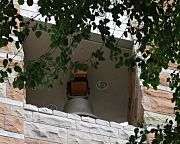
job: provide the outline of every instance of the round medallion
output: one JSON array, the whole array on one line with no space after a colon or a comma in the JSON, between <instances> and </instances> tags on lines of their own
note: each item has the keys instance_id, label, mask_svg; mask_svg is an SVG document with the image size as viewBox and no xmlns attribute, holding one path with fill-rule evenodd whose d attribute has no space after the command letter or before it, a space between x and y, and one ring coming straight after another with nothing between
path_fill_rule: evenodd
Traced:
<instances>
[{"instance_id":1,"label":"round medallion","mask_svg":"<svg viewBox=\"0 0 180 144\"><path fill-rule=\"evenodd\" d=\"M101 90L103 90L107 89L108 85L108 82L106 81L97 81L96 83L96 87Z\"/></svg>"}]
</instances>

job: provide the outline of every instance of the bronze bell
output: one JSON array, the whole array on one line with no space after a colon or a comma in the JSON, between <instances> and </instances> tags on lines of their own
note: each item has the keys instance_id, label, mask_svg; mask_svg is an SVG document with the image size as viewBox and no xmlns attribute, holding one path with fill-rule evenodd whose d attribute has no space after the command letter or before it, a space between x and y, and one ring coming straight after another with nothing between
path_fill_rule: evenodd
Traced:
<instances>
[{"instance_id":1,"label":"bronze bell","mask_svg":"<svg viewBox=\"0 0 180 144\"><path fill-rule=\"evenodd\" d=\"M64 106L64 107L63 111L69 113L75 113L82 116L87 116L95 118L97 117L93 114L93 109L91 104L88 100L89 90L87 76L87 69L87 65L81 65L85 67L86 67L86 69L84 70L76 70L78 71L74 73L75 77L74 79L67 83L67 94L68 100Z\"/></svg>"},{"instance_id":2,"label":"bronze bell","mask_svg":"<svg viewBox=\"0 0 180 144\"><path fill-rule=\"evenodd\" d=\"M88 116L93 118L97 118L93 113L93 109L91 103L86 99L79 97L78 97L68 100L64 106L64 110L63 111L67 113L73 113L77 114L81 116Z\"/></svg>"}]
</instances>

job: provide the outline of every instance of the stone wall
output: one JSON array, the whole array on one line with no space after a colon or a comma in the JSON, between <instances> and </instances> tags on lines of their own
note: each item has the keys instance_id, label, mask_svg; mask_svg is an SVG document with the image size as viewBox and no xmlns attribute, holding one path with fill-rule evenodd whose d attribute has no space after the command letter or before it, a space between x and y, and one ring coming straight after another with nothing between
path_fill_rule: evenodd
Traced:
<instances>
[{"instance_id":1,"label":"stone wall","mask_svg":"<svg viewBox=\"0 0 180 144\"><path fill-rule=\"evenodd\" d=\"M4 83L0 83L0 143L3 144L23 144L24 142L24 115L23 104L25 101L25 92L24 90L14 89L12 87L12 81L15 75L15 72L11 72L13 73L9 76L9 81L5 81ZM14 43L10 43L5 47L0 48L0 65L1 69L3 69L2 62L7 56L8 54L8 58L13 58L13 62L18 62L21 66L23 62L23 54L22 50L17 50ZM16 37L12 35L11 37L16 41ZM17 4L15 7L19 9Z\"/></svg>"},{"instance_id":2,"label":"stone wall","mask_svg":"<svg viewBox=\"0 0 180 144\"><path fill-rule=\"evenodd\" d=\"M24 144L24 114L23 105L25 101L25 90L13 89L12 84L13 79L16 74L13 70L10 76L9 74L9 79L3 83L0 83L0 144ZM0 66L2 70L3 68L2 61L8 57L9 58L13 58L13 62L17 62L18 63L22 66L23 62L23 52L21 48L21 50L17 50L15 46L15 43L10 43L5 47L0 48ZM17 39L12 33L11 37L16 41ZM15 3L15 7L19 10L19 6Z\"/></svg>"},{"instance_id":3,"label":"stone wall","mask_svg":"<svg viewBox=\"0 0 180 144\"><path fill-rule=\"evenodd\" d=\"M171 100L173 96L173 90L172 92L168 85L167 79L170 75L175 69L175 65L171 64L170 64L168 69L167 70L163 70L160 75L160 84L157 89L158 90L150 89L152 88L148 89L146 88L141 85L141 96L142 94L141 100L141 104L143 112L143 120L145 125L148 126L152 125L155 126L158 124L160 124L165 123L167 118L170 120L174 120L175 115L174 110L174 103L171 102Z\"/></svg>"},{"instance_id":4,"label":"stone wall","mask_svg":"<svg viewBox=\"0 0 180 144\"><path fill-rule=\"evenodd\" d=\"M11 83L15 75L14 71L10 77L9 82L0 83L0 144L59 144L57 143L66 144L121 144L126 143L130 136L133 132L134 127L130 125L125 125L120 123L110 122L98 119L94 119L87 117L81 117L77 115L64 113L59 111L51 111L50 109L42 108L38 108L35 106L25 104L25 90L12 89ZM135 89L133 93L138 99L134 101L136 105L137 111L137 119L143 120L146 126L152 125L155 126L164 122L167 118L172 119L174 118L174 114L173 109L174 105L171 103L172 93L168 86L166 80L170 73L175 69L175 65L170 64L168 70L164 70L161 74L160 79L161 84L156 91L152 89L147 89L142 86L140 81L140 88L138 84L138 89ZM0 49L0 59L1 63L0 65L2 68L2 60L7 57L12 58L16 62L23 64L23 52L17 50L14 44L8 44L8 46ZM23 13L30 14L25 8ZM134 86L139 83L139 79L137 79ZM17 37L12 36L15 41ZM15 6L19 9L18 5Z\"/></svg>"},{"instance_id":5,"label":"stone wall","mask_svg":"<svg viewBox=\"0 0 180 144\"><path fill-rule=\"evenodd\" d=\"M95 119L88 117L81 117L75 114L68 114L60 111L52 110L45 108L37 108L36 106L28 105L24 105L25 125L25 138L26 144L125 144L128 140L130 135L133 134L134 127L133 126L122 123L109 122L104 120L99 119Z\"/></svg>"}]
</instances>

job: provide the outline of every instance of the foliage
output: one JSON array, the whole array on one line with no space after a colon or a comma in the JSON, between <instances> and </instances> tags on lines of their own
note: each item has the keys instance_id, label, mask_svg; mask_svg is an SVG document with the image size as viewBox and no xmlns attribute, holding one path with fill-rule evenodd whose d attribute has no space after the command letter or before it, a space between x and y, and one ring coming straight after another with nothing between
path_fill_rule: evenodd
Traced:
<instances>
[{"instance_id":1,"label":"foliage","mask_svg":"<svg viewBox=\"0 0 180 144\"><path fill-rule=\"evenodd\" d=\"M93 67L97 68L100 60L101 61L105 60L104 55L104 49L109 49L109 58L115 63L115 67L118 68L123 65L126 65L130 69L137 65L141 70L140 78L143 80L143 85L156 89L159 84L159 75L162 69L167 69L169 62L180 64L180 49L179 45L180 35L180 31L178 26L180 22L180 0L153 0L121 0L121 3L117 0L60 0L39 0L38 3L40 13L45 19L44 23L34 23L34 17L28 21L24 21L23 15L18 14L17 10L14 6L13 0L1 0L0 7L0 47L4 47L9 43L15 42L12 36L13 34L19 39L14 43L18 49L21 49L24 42L30 31L33 31L38 39L44 31L49 34L51 39L51 43L49 46L49 50L37 60L25 62L24 71L16 62L12 68L13 59L7 57L3 62L4 68L0 70L1 75L0 82L4 82L4 80L8 79L8 75L15 71L17 75L12 85L21 89L25 87L30 88L28 87L34 88L40 86L47 86L52 87L52 79L59 79L61 82L62 73L65 73L70 65L76 69L79 64L70 60L75 49L82 40L88 40L92 29L98 29L100 33L103 42L103 46L92 54L88 60L91 62ZM111 22L107 16L95 23L95 19L104 13L111 13L113 21L118 28L124 23L120 19L120 17L126 14L128 18L127 26L123 34L124 38L130 34L135 37L134 41L138 47L133 55L122 53L120 48L117 45L118 41L110 31L109 23ZM160 143L160 141L164 141L164 143L179 143L179 127L172 128L171 122L163 129L157 128L155 132L157 136L153 143ZM180 116L178 111L180 108L180 86L179 73L171 73L171 77L168 79L171 88L175 90L172 101L175 102L176 120L179 124ZM33 4L33 0L18 0L18 4L22 5L25 3L31 7ZM53 17L56 23L50 27L46 25ZM130 137L130 143L136 143L137 135ZM143 143L145 140L143 131L141 132L142 138L138 143ZM60 50L59 55L54 59L54 51ZM135 133L139 133L137 129ZM123 37L120 35L119 39Z\"/></svg>"},{"instance_id":2,"label":"foliage","mask_svg":"<svg viewBox=\"0 0 180 144\"><path fill-rule=\"evenodd\" d=\"M162 126L158 125L157 128L154 128L150 130L144 129L146 130L141 130L138 128L137 128L134 130L135 134L130 137L129 142L128 144L139 144L148 143L146 142L146 138L145 136L151 133L155 135L155 139L152 142L152 144L179 144L180 142L180 115L179 111L180 107L179 103L180 101L179 97L180 95L180 78L179 73L174 71L171 75L171 78L168 79L170 86L171 90L175 90L174 94L173 92L173 97L172 102L175 102L175 105L174 110L176 115L175 120L178 123L173 124L173 121L167 119L167 124L165 124Z\"/></svg>"}]
</instances>

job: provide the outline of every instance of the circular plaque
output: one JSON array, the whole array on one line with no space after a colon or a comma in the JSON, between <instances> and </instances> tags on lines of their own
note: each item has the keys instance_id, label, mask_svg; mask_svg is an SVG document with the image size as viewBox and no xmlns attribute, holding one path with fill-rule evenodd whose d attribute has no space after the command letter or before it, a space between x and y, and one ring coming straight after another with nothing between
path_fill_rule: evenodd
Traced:
<instances>
[{"instance_id":1,"label":"circular plaque","mask_svg":"<svg viewBox=\"0 0 180 144\"><path fill-rule=\"evenodd\" d=\"M97 81L96 83L96 87L101 90L103 90L107 89L108 85L108 82L106 81Z\"/></svg>"}]
</instances>

